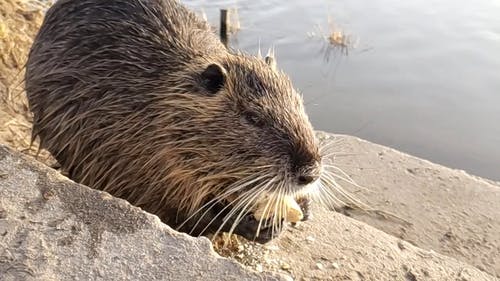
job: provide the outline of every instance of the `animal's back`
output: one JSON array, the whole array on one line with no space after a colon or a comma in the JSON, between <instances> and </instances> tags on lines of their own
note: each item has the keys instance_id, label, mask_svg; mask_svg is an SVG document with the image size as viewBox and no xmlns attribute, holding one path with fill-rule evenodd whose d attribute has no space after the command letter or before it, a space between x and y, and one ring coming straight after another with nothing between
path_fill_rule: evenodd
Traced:
<instances>
[{"instance_id":1,"label":"animal's back","mask_svg":"<svg viewBox=\"0 0 500 281\"><path fill-rule=\"evenodd\" d=\"M33 44L27 65L26 78L26 89L34 119L33 136L41 136L41 146L48 149L64 167L74 167L73 163L67 163L84 150L91 150L105 139L99 131L111 124L120 121L138 113L156 98L148 95L163 88L168 88L185 78L177 73L184 74L194 61L218 55L226 50L204 21L200 20L177 1L171 0L59 0L47 12L45 20ZM92 138L91 134L94 129L95 140L82 147L71 145L81 128L86 128L86 137ZM116 130L112 137L120 137ZM78 173L70 172L75 177L79 177Z\"/></svg>"}]
</instances>

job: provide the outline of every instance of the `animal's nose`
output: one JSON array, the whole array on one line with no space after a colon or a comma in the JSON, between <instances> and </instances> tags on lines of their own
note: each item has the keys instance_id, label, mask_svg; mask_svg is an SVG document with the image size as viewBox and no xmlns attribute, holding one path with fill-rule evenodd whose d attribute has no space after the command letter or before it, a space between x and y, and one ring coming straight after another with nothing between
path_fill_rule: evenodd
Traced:
<instances>
[{"instance_id":1,"label":"animal's nose","mask_svg":"<svg viewBox=\"0 0 500 281\"><path fill-rule=\"evenodd\" d=\"M320 177L321 173L321 157L314 145L312 149L308 144L300 143L296 145L291 147L290 155L291 164L291 171L295 181L299 186L304 186L309 184L315 181Z\"/></svg>"},{"instance_id":2,"label":"animal's nose","mask_svg":"<svg viewBox=\"0 0 500 281\"><path fill-rule=\"evenodd\" d=\"M314 175L315 176L307 175L299 175L297 179L299 185L306 185L315 181L318 177Z\"/></svg>"},{"instance_id":3,"label":"animal's nose","mask_svg":"<svg viewBox=\"0 0 500 281\"><path fill-rule=\"evenodd\" d=\"M309 184L317 180L320 176L321 171L320 170L319 164L315 163L314 164L299 170L296 177L297 179L297 184L302 186L305 185Z\"/></svg>"}]
</instances>

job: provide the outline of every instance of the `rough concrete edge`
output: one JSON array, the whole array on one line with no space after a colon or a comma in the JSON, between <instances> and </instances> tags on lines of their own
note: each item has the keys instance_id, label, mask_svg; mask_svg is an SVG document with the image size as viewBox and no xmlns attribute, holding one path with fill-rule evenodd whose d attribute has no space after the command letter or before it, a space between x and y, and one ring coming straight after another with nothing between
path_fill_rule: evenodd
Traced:
<instances>
[{"instance_id":1,"label":"rough concrete edge","mask_svg":"<svg viewBox=\"0 0 500 281\"><path fill-rule=\"evenodd\" d=\"M211 258L215 264L219 263L222 267L223 263L228 267L236 268L241 275L242 280L289 280L288 276L284 274L276 272L265 272L261 273L246 267L235 261L221 256L214 251L211 242L205 237L193 237L187 234L176 231L169 226L161 222L158 217L130 204L125 200L114 197L106 192L92 189L84 185L79 184L64 176L55 170L48 167L34 158L16 151L4 144L0 144L0 162L8 157L21 160L19 165L39 176L44 184L52 185L57 184L61 184L58 188L69 190L74 187L76 191L82 191L88 194L93 194L101 200L96 204L107 204L103 201L111 202L121 208L128 209L131 213L135 213L140 217L144 226L158 229L174 239L180 242L187 240L198 248L204 249L205 257L193 257L193 259L204 259L208 262ZM39 192L43 195L43 189Z\"/></svg>"}]
</instances>

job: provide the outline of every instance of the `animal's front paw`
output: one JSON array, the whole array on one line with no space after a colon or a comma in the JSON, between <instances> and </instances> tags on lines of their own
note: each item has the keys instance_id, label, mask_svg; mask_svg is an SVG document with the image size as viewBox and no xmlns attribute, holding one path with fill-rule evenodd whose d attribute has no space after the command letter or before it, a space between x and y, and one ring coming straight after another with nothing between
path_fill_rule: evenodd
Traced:
<instances>
[{"instance_id":1,"label":"animal's front paw","mask_svg":"<svg viewBox=\"0 0 500 281\"><path fill-rule=\"evenodd\" d=\"M264 221L266 220L261 221L257 220L253 214L247 214L240 222L235 229L233 233L240 235L249 240L257 242L262 244L266 243L279 236L280 233L285 229L286 225L283 221L273 225L271 220Z\"/></svg>"},{"instance_id":2,"label":"animal's front paw","mask_svg":"<svg viewBox=\"0 0 500 281\"><path fill-rule=\"evenodd\" d=\"M311 211L311 207L312 201L310 198L306 197L300 197L296 199L296 201L300 208L302 212L303 216L301 221L305 221L312 217Z\"/></svg>"}]
</instances>

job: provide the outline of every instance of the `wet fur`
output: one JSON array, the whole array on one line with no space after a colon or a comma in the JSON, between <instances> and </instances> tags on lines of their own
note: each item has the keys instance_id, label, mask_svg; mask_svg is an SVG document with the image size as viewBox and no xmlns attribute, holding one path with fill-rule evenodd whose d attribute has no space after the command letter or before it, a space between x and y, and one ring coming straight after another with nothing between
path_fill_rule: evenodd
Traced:
<instances>
[{"instance_id":1,"label":"wet fur","mask_svg":"<svg viewBox=\"0 0 500 281\"><path fill-rule=\"evenodd\" d=\"M164 0L60 0L50 9L30 52L26 74L26 90L34 117L33 138L40 136L41 147L50 151L73 180L110 193L157 215L168 224L196 234L237 229L237 224L243 221L260 195L271 191L275 200L298 191L292 181L293 175L305 165L297 167L297 155L309 161L319 162L321 158L311 125L305 113L301 97L293 88L287 76L259 59L226 49L205 23L176 1ZM225 72L225 84L214 94L207 88L201 74L211 64L219 65ZM266 222L258 222L261 230Z\"/></svg>"}]
</instances>

